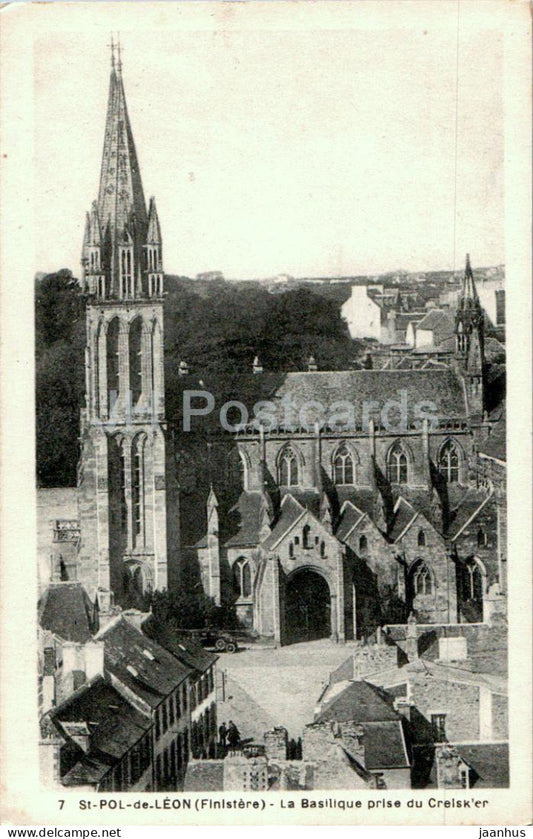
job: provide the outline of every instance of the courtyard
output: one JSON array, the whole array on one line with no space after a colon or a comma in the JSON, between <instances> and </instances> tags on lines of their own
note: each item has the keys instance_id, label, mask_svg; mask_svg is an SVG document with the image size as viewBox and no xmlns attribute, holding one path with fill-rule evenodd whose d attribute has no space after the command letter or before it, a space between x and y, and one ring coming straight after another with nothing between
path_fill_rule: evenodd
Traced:
<instances>
[{"instance_id":1,"label":"courtyard","mask_svg":"<svg viewBox=\"0 0 533 839\"><path fill-rule=\"evenodd\" d=\"M218 723L232 720L237 726L243 739L253 739L262 743L264 731L275 726L284 726L288 731L290 738L296 739L301 736L304 727L313 720L315 706L330 673L350 656L352 646L348 644L336 644L326 639L322 639L278 648L251 647L234 654L221 654L218 662L219 678L223 680L223 696L218 695Z\"/></svg>"}]
</instances>

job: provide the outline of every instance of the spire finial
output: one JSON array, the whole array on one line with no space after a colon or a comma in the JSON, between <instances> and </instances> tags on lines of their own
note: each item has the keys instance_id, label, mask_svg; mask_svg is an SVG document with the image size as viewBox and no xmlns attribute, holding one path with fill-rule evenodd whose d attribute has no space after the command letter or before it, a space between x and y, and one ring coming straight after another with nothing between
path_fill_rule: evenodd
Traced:
<instances>
[{"instance_id":1,"label":"spire finial","mask_svg":"<svg viewBox=\"0 0 533 839\"><path fill-rule=\"evenodd\" d=\"M122 60L121 56L122 52L122 48L120 42L120 35L121 34L117 33L117 53L118 57L117 66L118 72L121 73L122 69Z\"/></svg>"},{"instance_id":2,"label":"spire finial","mask_svg":"<svg viewBox=\"0 0 533 839\"><path fill-rule=\"evenodd\" d=\"M111 66L114 71L115 68L115 44L113 39L113 35L111 33L111 38L109 46L111 50Z\"/></svg>"}]
</instances>

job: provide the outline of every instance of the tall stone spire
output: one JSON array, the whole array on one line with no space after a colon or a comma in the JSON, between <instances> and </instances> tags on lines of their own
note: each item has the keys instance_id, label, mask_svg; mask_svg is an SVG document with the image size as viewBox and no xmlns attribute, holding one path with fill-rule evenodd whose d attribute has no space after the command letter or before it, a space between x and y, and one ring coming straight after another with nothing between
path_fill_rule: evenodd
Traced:
<instances>
[{"instance_id":1,"label":"tall stone spire","mask_svg":"<svg viewBox=\"0 0 533 839\"><path fill-rule=\"evenodd\" d=\"M124 92L120 48L112 43L110 84L99 195L87 216L82 255L84 289L88 296L86 309L85 404L81 419L81 463L79 472L80 534L77 575L92 598L96 595L105 610L112 600L121 607L147 605L152 591L168 588L167 538L175 548L179 541L177 507L169 501L173 515L167 518L167 501L174 497L173 459L165 423L163 281L161 232L153 200L151 204L149 222Z\"/></svg>"},{"instance_id":2,"label":"tall stone spire","mask_svg":"<svg viewBox=\"0 0 533 839\"><path fill-rule=\"evenodd\" d=\"M150 226L137 154L126 101L122 72L121 47L111 41L111 67L107 111L98 198L96 205L101 234L101 258L99 264L104 281L90 277L92 273L85 245L82 259L87 287L90 293L103 287L105 297L125 299L162 294L162 278L149 278L148 272L162 272L161 261L161 236L154 201L150 207ZM158 254L149 253L149 226L151 236L157 231Z\"/></svg>"},{"instance_id":3,"label":"tall stone spire","mask_svg":"<svg viewBox=\"0 0 533 839\"><path fill-rule=\"evenodd\" d=\"M456 349L457 359L467 384L469 403L469 409L472 414L482 415L484 406L483 382L484 364L484 315L475 284L473 273L470 262L470 257L467 253L460 299L459 297L455 321Z\"/></svg>"}]
</instances>

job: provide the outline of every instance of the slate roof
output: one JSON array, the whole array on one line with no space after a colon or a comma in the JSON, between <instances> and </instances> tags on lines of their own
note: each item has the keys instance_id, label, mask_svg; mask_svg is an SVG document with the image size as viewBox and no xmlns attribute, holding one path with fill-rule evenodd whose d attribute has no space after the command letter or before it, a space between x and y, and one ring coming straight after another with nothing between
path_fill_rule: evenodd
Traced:
<instances>
[{"instance_id":1,"label":"slate roof","mask_svg":"<svg viewBox=\"0 0 533 839\"><path fill-rule=\"evenodd\" d=\"M81 643L88 641L92 636L94 607L81 583L73 582L59 582L50 584L41 597L38 607L38 617L40 626L66 641Z\"/></svg>"},{"instance_id":2,"label":"slate roof","mask_svg":"<svg viewBox=\"0 0 533 839\"><path fill-rule=\"evenodd\" d=\"M409 410L413 411L415 405L423 401L433 401L437 406L437 413L444 418L466 417L468 413L462 382L452 369L432 370L373 370L313 372L309 373L297 372L286 373L282 384L266 397L276 403L289 395L296 410L305 403L317 401L326 407L338 401L347 400L354 404L356 422L361 423L363 403L375 400L383 403L389 399L397 399L400 391L406 391ZM412 413L408 419L411 423L417 418Z\"/></svg>"},{"instance_id":3,"label":"slate roof","mask_svg":"<svg viewBox=\"0 0 533 839\"><path fill-rule=\"evenodd\" d=\"M472 786L478 788L500 788L509 786L509 743L472 743L470 744L456 744L455 747L463 760L473 769L477 777L473 781Z\"/></svg>"},{"instance_id":4,"label":"slate roof","mask_svg":"<svg viewBox=\"0 0 533 839\"><path fill-rule=\"evenodd\" d=\"M393 524L389 535L392 541L396 541L401 536L417 514L417 512L401 495L395 503Z\"/></svg>"},{"instance_id":5,"label":"slate roof","mask_svg":"<svg viewBox=\"0 0 533 839\"><path fill-rule=\"evenodd\" d=\"M363 740L365 759L365 767L370 770L408 768L410 764L401 720L382 722L372 722L364 724L364 736Z\"/></svg>"},{"instance_id":6,"label":"slate roof","mask_svg":"<svg viewBox=\"0 0 533 839\"><path fill-rule=\"evenodd\" d=\"M365 681L355 681L349 683L344 690L316 715L314 722L336 721L340 722L351 721L358 723L395 721L399 720L399 716L390 703L384 697L382 691Z\"/></svg>"},{"instance_id":7,"label":"slate roof","mask_svg":"<svg viewBox=\"0 0 533 839\"><path fill-rule=\"evenodd\" d=\"M495 424L489 436L486 440L479 444L478 449L481 454L506 463L506 418L504 413L500 421Z\"/></svg>"},{"instance_id":8,"label":"slate roof","mask_svg":"<svg viewBox=\"0 0 533 839\"><path fill-rule=\"evenodd\" d=\"M230 509L228 518L234 521L234 525L239 527L238 531L224 540L224 544L229 547L234 546L243 546L256 545L259 541L259 536L261 525L262 496L260 492L243 492L240 496L236 504Z\"/></svg>"},{"instance_id":9,"label":"slate roof","mask_svg":"<svg viewBox=\"0 0 533 839\"><path fill-rule=\"evenodd\" d=\"M61 780L66 785L78 785L84 783L97 783L150 728L152 723L149 717L141 713L99 675L93 680L82 687L62 703L50 712L50 717L62 735L69 740L73 730L72 723L84 723L90 734L90 745L88 753L82 756Z\"/></svg>"},{"instance_id":10,"label":"slate roof","mask_svg":"<svg viewBox=\"0 0 533 839\"><path fill-rule=\"evenodd\" d=\"M172 654L137 629L124 618L120 616L113 620L96 636L97 640L105 640L105 651L104 664L106 672L109 672L150 706L154 708L194 671L191 667L180 661Z\"/></svg>"},{"instance_id":11,"label":"slate roof","mask_svg":"<svg viewBox=\"0 0 533 839\"><path fill-rule=\"evenodd\" d=\"M451 511L449 533L449 535L452 540L458 537L464 528L470 521L474 522L476 517L486 506L492 498L492 494L486 491L469 488L457 506Z\"/></svg>"},{"instance_id":12,"label":"slate roof","mask_svg":"<svg viewBox=\"0 0 533 839\"><path fill-rule=\"evenodd\" d=\"M374 513L376 498L376 491L371 489L360 489L355 487L339 486L336 489L338 498L341 505L346 501L350 501L361 513L366 513L372 518Z\"/></svg>"},{"instance_id":13,"label":"slate roof","mask_svg":"<svg viewBox=\"0 0 533 839\"><path fill-rule=\"evenodd\" d=\"M348 501L343 505L338 525L336 530L335 535L338 540L343 541L347 538L358 523L363 518L364 513Z\"/></svg>"},{"instance_id":14,"label":"slate roof","mask_svg":"<svg viewBox=\"0 0 533 839\"><path fill-rule=\"evenodd\" d=\"M443 332L447 335L453 334L455 325L453 313L452 315L449 310L432 309L417 324L417 330L423 330Z\"/></svg>"},{"instance_id":15,"label":"slate roof","mask_svg":"<svg viewBox=\"0 0 533 839\"><path fill-rule=\"evenodd\" d=\"M222 791L223 787L224 769L223 760L195 760L193 759L189 761L184 781L184 792L195 792Z\"/></svg>"},{"instance_id":16,"label":"slate roof","mask_svg":"<svg viewBox=\"0 0 533 839\"><path fill-rule=\"evenodd\" d=\"M290 493L284 496L281 505L281 514L272 531L263 543L263 547L267 550L272 550L278 542L284 535L298 520L306 512L306 508L301 505Z\"/></svg>"},{"instance_id":17,"label":"slate roof","mask_svg":"<svg viewBox=\"0 0 533 839\"><path fill-rule=\"evenodd\" d=\"M507 681L505 677L489 673L478 673L460 666L423 659L416 659L398 668L387 668L378 673L373 673L367 677L369 682L381 686L387 690L394 685L408 683L410 675L421 673L441 681L468 684L480 687L487 687L494 693L501 695L507 695ZM398 642L405 638L405 627L390 627L389 637Z\"/></svg>"},{"instance_id":18,"label":"slate roof","mask_svg":"<svg viewBox=\"0 0 533 839\"><path fill-rule=\"evenodd\" d=\"M192 639L182 636L177 632L156 620L152 614L142 623L142 632L188 667L202 673L209 669L219 659L215 654L205 649Z\"/></svg>"}]
</instances>

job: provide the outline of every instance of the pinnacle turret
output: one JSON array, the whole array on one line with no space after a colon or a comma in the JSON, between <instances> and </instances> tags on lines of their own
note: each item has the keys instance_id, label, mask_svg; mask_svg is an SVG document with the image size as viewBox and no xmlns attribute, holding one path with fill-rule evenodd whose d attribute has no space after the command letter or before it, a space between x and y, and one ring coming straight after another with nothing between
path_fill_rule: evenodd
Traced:
<instances>
[{"instance_id":1,"label":"pinnacle turret","mask_svg":"<svg viewBox=\"0 0 533 839\"><path fill-rule=\"evenodd\" d=\"M147 244L160 245L162 244L160 225L156 207L155 198L151 196L150 200L148 218Z\"/></svg>"}]
</instances>

